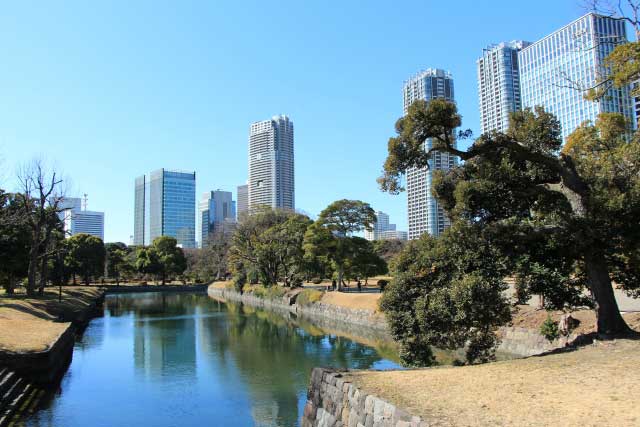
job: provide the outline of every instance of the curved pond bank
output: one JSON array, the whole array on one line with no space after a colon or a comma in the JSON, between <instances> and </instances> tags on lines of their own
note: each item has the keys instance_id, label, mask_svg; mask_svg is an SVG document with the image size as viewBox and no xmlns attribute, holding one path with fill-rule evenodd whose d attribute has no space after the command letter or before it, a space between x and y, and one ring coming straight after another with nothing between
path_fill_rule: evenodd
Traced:
<instances>
[{"instance_id":1,"label":"curved pond bank","mask_svg":"<svg viewBox=\"0 0 640 427\"><path fill-rule=\"evenodd\" d=\"M104 316L93 319L74 346L73 360L58 389L46 394L34 410L25 414L18 424L31 427L130 426L150 425L159 427L202 425L233 426L299 426L306 401L310 374L315 366L330 366L337 369L399 369L392 350L368 338L348 337L327 330L308 320L272 312L237 303L216 301L205 293L166 293L107 294L104 304Z\"/></svg>"}]
</instances>

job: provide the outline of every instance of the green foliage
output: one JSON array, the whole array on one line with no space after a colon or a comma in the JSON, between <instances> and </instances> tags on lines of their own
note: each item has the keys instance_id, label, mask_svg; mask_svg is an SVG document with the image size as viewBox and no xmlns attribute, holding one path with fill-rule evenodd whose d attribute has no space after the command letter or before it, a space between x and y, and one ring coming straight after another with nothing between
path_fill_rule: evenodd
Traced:
<instances>
[{"instance_id":1,"label":"green foliage","mask_svg":"<svg viewBox=\"0 0 640 427\"><path fill-rule=\"evenodd\" d=\"M162 280L162 284L165 284L167 275L178 275L183 273L187 266L185 256L182 248L177 247L177 241L175 238L167 236L160 236L153 240L150 250L154 252L157 259L157 267Z\"/></svg>"},{"instance_id":2,"label":"green foliage","mask_svg":"<svg viewBox=\"0 0 640 427\"><path fill-rule=\"evenodd\" d=\"M466 152L456 149L453 124L461 124L454 103L438 100L427 103L417 101L396 124L397 136L389 140L389 153L380 182L382 189L392 192L401 190L399 179L409 168L426 166L434 150L458 156L465 162L448 172L436 171L432 190L452 221L463 227L476 227L481 230L479 240L490 245L503 262L506 274L516 277L519 296L523 299L533 293L542 295L548 309L593 305L596 309L598 332L605 335L626 334L629 330L620 314L612 290L611 277L622 284L633 295L640 279L640 231L637 226L640 219L640 138L629 134L627 125L620 115L603 113L595 124L585 123L571 135L563 150L560 125L556 117L540 108L513 113L509 129L505 134L495 132L481 135ZM413 264L412 258L421 256L415 247L411 247L392 262L392 269L401 272ZM426 152L420 149L428 138L433 149ZM484 266L478 266L476 273L484 275ZM593 299L585 298L587 286ZM459 137L468 137L470 132L462 132Z\"/></svg>"},{"instance_id":3,"label":"green foliage","mask_svg":"<svg viewBox=\"0 0 640 427\"><path fill-rule=\"evenodd\" d=\"M338 286L340 287L345 273L352 275L368 275L377 271L386 271L386 263L374 253L372 245L364 239L350 235L353 233L372 228L375 221L375 213L369 205L361 201L344 199L334 202L322 211L316 221L308 227L304 237L304 244L305 258L325 260L332 263L338 274Z\"/></svg>"},{"instance_id":4,"label":"green foliage","mask_svg":"<svg viewBox=\"0 0 640 427\"><path fill-rule=\"evenodd\" d=\"M382 292L384 292L386 288L389 284L389 281L387 280L381 279L377 281L377 284Z\"/></svg>"},{"instance_id":5,"label":"green foliage","mask_svg":"<svg viewBox=\"0 0 640 427\"><path fill-rule=\"evenodd\" d=\"M388 239L383 240L377 240L373 242L373 249L376 254L383 259L386 263L390 263L392 259L400 253L406 244L408 242L402 240L394 239Z\"/></svg>"},{"instance_id":6,"label":"green foliage","mask_svg":"<svg viewBox=\"0 0 640 427\"><path fill-rule=\"evenodd\" d=\"M395 278L383 294L380 305L386 316L392 335L400 344L400 355L404 364L411 366L428 366L435 362L431 347L454 350L465 347L467 361L471 363L492 360L496 339L495 330L510 320L511 316L508 302L503 294L506 287L503 279L507 271L503 257L497 249L484 239L478 227L458 224L448 230L438 239L425 234L418 240L410 242L400 255Z\"/></svg>"},{"instance_id":7,"label":"green foliage","mask_svg":"<svg viewBox=\"0 0 640 427\"><path fill-rule=\"evenodd\" d=\"M551 342L559 338L560 334L558 324L559 323L555 321L548 315L546 319L543 323L540 328L540 332L547 340Z\"/></svg>"},{"instance_id":8,"label":"green foliage","mask_svg":"<svg viewBox=\"0 0 640 427\"><path fill-rule=\"evenodd\" d=\"M251 293L257 297L265 299L274 300L282 298L286 293L286 289L281 286L274 286L266 287L262 285L252 285L251 288Z\"/></svg>"},{"instance_id":9,"label":"green foliage","mask_svg":"<svg viewBox=\"0 0 640 427\"><path fill-rule=\"evenodd\" d=\"M108 276L115 279L118 284L122 274L126 274L132 271L133 267L129 262L129 258L127 256L130 252L128 247L124 243L119 242L115 243L108 243L105 245L106 257L106 271Z\"/></svg>"},{"instance_id":10,"label":"green foliage","mask_svg":"<svg viewBox=\"0 0 640 427\"><path fill-rule=\"evenodd\" d=\"M66 240L66 244L67 250L65 260L65 265L69 268L71 272L81 275L86 285L90 283L91 279L103 275L106 253L102 239L92 235L81 233L73 236Z\"/></svg>"},{"instance_id":11,"label":"green foliage","mask_svg":"<svg viewBox=\"0 0 640 427\"><path fill-rule=\"evenodd\" d=\"M288 211L264 208L246 217L237 227L232 237L229 255L231 262L246 269L247 273L255 272L260 282L267 287L275 285L280 281L289 286L300 283L304 270L305 263L302 242L307 228L311 222L307 216Z\"/></svg>"},{"instance_id":12,"label":"green foliage","mask_svg":"<svg viewBox=\"0 0 640 427\"><path fill-rule=\"evenodd\" d=\"M24 218L20 213L20 208L16 200L15 195L7 193L0 189L0 282L8 294L13 293L16 283L21 279L27 276L29 265L30 233Z\"/></svg>"},{"instance_id":13,"label":"green foliage","mask_svg":"<svg viewBox=\"0 0 640 427\"><path fill-rule=\"evenodd\" d=\"M323 297L324 293L320 291L312 289L305 289L298 294L296 299L296 303L301 306L307 306L315 303L321 301L322 297Z\"/></svg>"},{"instance_id":14,"label":"green foliage","mask_svg":"<svg viewBox=\"0 0 640 427\"><path fill-rule=\"evenodd\" d=\"M241 294L243 294L245 285L246 285L247 279L246 273L244 271L240 271L234 276L233 281L233 287L235 290Z\"/></svg>"}]
</instances>

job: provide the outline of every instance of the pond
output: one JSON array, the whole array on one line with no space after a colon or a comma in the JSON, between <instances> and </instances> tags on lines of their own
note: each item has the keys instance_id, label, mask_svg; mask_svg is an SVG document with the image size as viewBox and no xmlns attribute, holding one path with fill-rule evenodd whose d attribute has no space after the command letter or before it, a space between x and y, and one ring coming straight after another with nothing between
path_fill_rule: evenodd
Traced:
<instances>
[{"instance_id":1,"label":"pond","mask_svg":"<svg viewBox=\"0 0 640 427\"><path fill-rule=\"evenodd\" d=\"M305 403L311 368L318 366L359 369L399 369L393 344L354 336L344 337L290 316L262 311L238 304L224 303L212 299L205 294L165 293L110 295L105 300L104 317L93 319L74 348L73 360L58 389L42 400L39 410L20 423L32 427L218 426L297 426Z\"/></svg>"}]
</instances>

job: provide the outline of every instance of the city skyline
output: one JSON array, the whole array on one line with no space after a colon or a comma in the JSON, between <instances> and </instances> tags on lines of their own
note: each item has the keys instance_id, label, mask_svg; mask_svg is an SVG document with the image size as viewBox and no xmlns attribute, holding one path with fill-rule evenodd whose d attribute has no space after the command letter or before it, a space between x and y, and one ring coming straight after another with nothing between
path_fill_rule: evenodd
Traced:
<instances>
[{"instance_id":1,"label":"city skyline","mask_svg":"<svg viewBox=\"0 0 640 427\"><path fill-rule=\"evenodd\" d=\"M383 3L367 9L346 4L338 17L319 7L292 7L283 18L292 26L240 34L220 17L257 22L273 11L259 4L249 15L230 6L220 9L203 3L182 8L139 4L141 16L153 9L155 17L144 24L121 14L125 4L90 8L12 6L1 23L15 36L2 42L9 52L22 52L0 74L11 108L2 108L0 149L5 165L21 164L37 154L52 160L71 180L75 194L92 193L92 208L106 212L105 240L129 242L134 206L130 181L141 171L164 165L198 172L197 193L214 184L229 191L246 179L246 128L249 123L285 110L296 122L296 207L317 215L328 203L341 198L361 199L397 218L398 228L406 229L406 195L392 196L380 192L375 181L386 153L386 139L393 135L393 122L403 114L397 101L402 80L421 69L435 66L451 71L456 80L456 99L465 126L480 134L475 61L485 46L512 39L538 40L584 14L585 10L571 1L561 5L550 1L534 6L498 2L491 15L471 1L464 6L469 13L460 17L460 25L473 25L479 17L491 25L479 26L472 40L448 30L442 22L428 28L408 28L401 8ZM287 39L293 51L309 53L279 62L253 47L259 43L277 43ZM416 4L406 4L418 13L445 16L445 6ZM388 32L358 37L365 25L384 25ZM34 38L16 23L27 19L42 35ZM256 53L233 64L228 58L239 51ZM201 16L218 23L218 37L200 20ZM525 15L536 25L518 26L517 18ZM75 53L65 63L56 62L62 51ZM215 40L233 38L233 49ZM319 34L302 32L311 22ZM262 78L259 83L250 78L257 69ZM366 18L351 28L354 15ZM233 102L242 98L252 99L240 107ZM317 66L317 56L329 59ZM351 57L358 51L357 66ZM246 85L231 84L244 79ZM60 27L77 29L59 32ZM113 38L115 28L122 34ZM34 93L32 81L39 82ZM38 127L31 125L36 115Z\"/></svg>"}]
</instances>

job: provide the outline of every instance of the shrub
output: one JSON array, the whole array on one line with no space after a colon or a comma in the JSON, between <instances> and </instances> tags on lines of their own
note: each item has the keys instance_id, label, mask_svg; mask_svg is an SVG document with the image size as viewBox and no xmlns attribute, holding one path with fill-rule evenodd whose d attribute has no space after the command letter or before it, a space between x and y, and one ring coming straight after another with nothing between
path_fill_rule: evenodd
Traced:
<instances>
[{"instance_id":1,"label":"shrub","mask_svg":"<svg viewBox=\"0 0 640 427\"><path fill-rule=\"evenodd\" d=\"M379 286L381 291L384 292L385 288L389 283L387 280L382 279L377 281L377 285Z\"/></svg>"},{"instance_id":2,"label":"shrub","mask_svg":"<svg viewBox=\"0 0 640 427\"><path fill-rule=\"evenodd\" d=\"M322 283L322 279L320 278L314 278L312 281L313 284L318 284Z\"/></svg>"},{"instance_id":3,"label":"shrub","mask_svg":"<svg viewBox=\"0 0 640 427\"><path fill-rule=\"evenodd\" d=\"M311 289L305 289L298 294L296 301L298 305L305 306L310 305L317 302L321 300L323 295L323 292L317 290Z\"/></svg>"},{"instance_id":4,"label":"shrub","mask_svg":"<svg viewBox=\"0 0 640 427\"><path fill-rule=\"evenodd\" d=\"M247 280L247 276L244 272L240 272L234 279L233 281L233 285L236 291L242 294Z\"/></svg>"},{"instance_id":5,"label":"shrub","mask_svg":"<svg viewBox=\"0 0 640 427\"><path fill-rule=\"evenodd\" d=\"M540 332L549 342L553 341L559 337L560 333L559 334L558 322L555 321L548 315L546 320L543 323L540 328Z\"/></svg>"}]
</instances>

